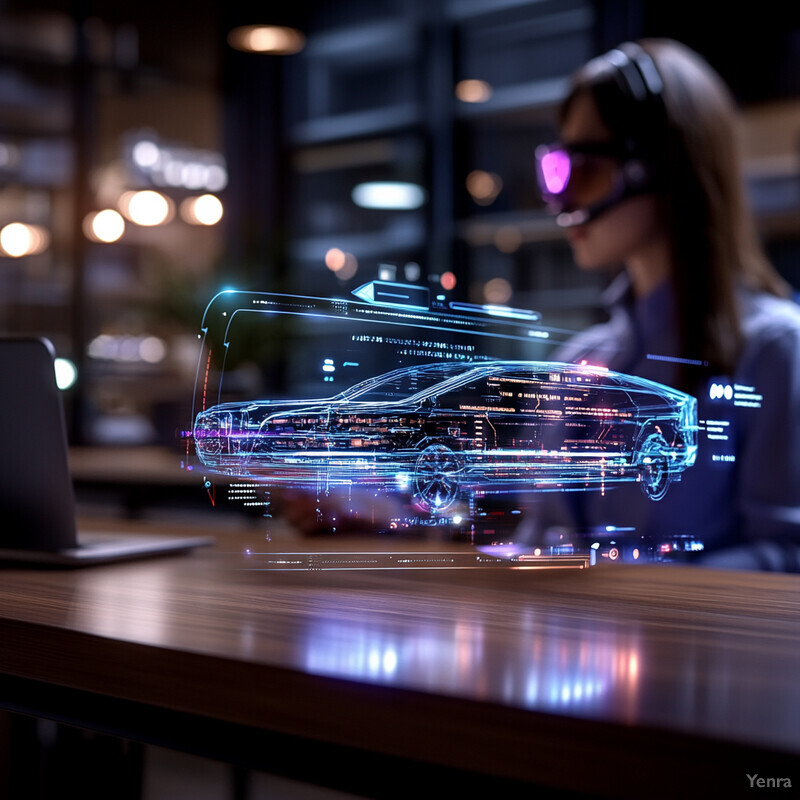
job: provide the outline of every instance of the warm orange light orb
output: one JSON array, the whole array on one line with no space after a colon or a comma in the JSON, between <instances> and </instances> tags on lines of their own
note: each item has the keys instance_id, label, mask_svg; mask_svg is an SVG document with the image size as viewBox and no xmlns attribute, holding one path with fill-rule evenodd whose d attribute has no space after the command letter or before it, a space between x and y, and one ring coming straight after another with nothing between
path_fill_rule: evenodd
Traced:
<instances>
[{"instance_id":1,"label":"warm orange light orb","mask_svg":"<svg viewBox=\"0 0 800 800\"><path fill-rule=\"evenodd\" d=\"M223 213L223 207L222 203L215 195L209 194L205 194L200 196L187 198L181 205L181 216L187 222L194 225L199 225L212 226L218 223L222 219Z\"/></svg>"},{"instance_id":2,"label":"warm orange light orb","mask_svg":"<svg viewBox=\"0 0 800 800\"><path fill-rule=\"evenodd\" d=\"M442 274L440 278L440 283L443 289L447 290L451 290L456 287L457 280L455 275L453 272L447 271Z\"/></svg>"},{"instance_id":3,"label":"warm orange light orb","mask_svg":"<svg viewBox=\"0 0 800 800\"><path fill-rule=\"evenodd\" d=\"M337 248L330 248L325 255L325 264L332 272L337 272L344 267L346 259L346 254L341 250Z\"/></svg>"},{"instance_id":4,"label":"warm orange light orb","mask_svg":"<svg viewBox=\"0 0 800 800\"><path fill-rule=\"evenodd\" d=\"M228 35L228 43L235 49L245 52L279 55L289 55L299 52L304 48L306 40L304 35L298 30L288 27L268 25L253 25L234 28Z\"/></svg>"},{"instance_id":5,"label":"warm orange light orb","mask_svg":"<svg viewBox=\"0 0 800 800\"><path fill-rule=\"evenodd\" d=\"M455 89L456 96L460 101L470 103L480 103L488 101L492 94L492 87L486 81L475 79L465 79L457 83Z\"/></svg>"},{"instance_id":6,"label":"warm orange light orb","mask_svg":"<svg viewBox=\"0 0 800 800\"><path fill-rule=\"evenodd\" d=\"M483 289L485 301L492 304L503 304L509 301L513 293L512 287L508 280L501 278L493 278L486 283Z\"/></svg>"},{"instance_id":7,"label":"warm orange light orb","mask_svg":"<svg viewBox=\"0 0 800 800\"><path fill-rule=\"evenodd\" d=\"M127 192L120 197L119 205L121 212L131 221L138 225L150 227L166 223L172 215L173 208L169 199L160 193L152 190L142 190L144 191Z\"/></svg>"},{"instance_id":8,"label":"warm orange light orb","mask_svg":"<svg viewBox=\"0 0 800 800\"><path fill-rule=\"evenodd\" d=\"M113 243L121 238L125 230L125 223L123 217L116 211L112 209L106 209L87 215L83 225L84 234L91 240L106 243Z\"/></svg>"},{"instance_id":9,"label":"warm orange light orb","mask_svg":"<svg viewBox=\"0 0 800 800\"><path fill-rule=\"evenodd\" d=\"M41 226L27 224L19 222L15 222L5 225L0 232L0 253L15 258L38 254L44 251L49 244L50 238L48 231Z\"/></svg>"}]
</instances>

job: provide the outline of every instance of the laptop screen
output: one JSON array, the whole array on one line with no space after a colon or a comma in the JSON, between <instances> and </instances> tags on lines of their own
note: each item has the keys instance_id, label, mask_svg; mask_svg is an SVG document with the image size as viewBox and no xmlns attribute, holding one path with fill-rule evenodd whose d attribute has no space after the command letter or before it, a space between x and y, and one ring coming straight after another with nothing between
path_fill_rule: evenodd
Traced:
<instances>
[{"instance_id":1,"label":"laptop screen","mask_svg":"<svg viewBox=\"0 0 800 800\"><path fill-rule=\"evenodd\" d=\"M76 544L75 505L68 463L67 439L61 398L55 380L54 351L49 341L35 338L0 338L0 417L3 421L3 435L0 439L0 511L3 523L0 529L0 548L52 551L71 547Z\"/></svg>"}]
</instances>

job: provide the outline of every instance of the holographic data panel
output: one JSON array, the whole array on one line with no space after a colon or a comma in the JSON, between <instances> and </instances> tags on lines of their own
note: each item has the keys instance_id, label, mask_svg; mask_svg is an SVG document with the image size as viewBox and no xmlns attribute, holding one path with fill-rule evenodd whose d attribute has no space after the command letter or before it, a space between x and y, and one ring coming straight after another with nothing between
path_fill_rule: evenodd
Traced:
<instances>
[{"instance_id":1,"label":"holographic data panel","mask_svg":"<svg viewBox=\"0 0 800 800\"><path fill-rule=\"evenodd\" d=\"M495 307L421 300L405 286L375 283L356 291L366 302L271 294L226 292L214 298L205 312L191 431L187 432L187 467L201 470L211 497L219 481L227 484L228 497L269 511L270 491L290 488L321 494L336 492L399 500L405 505L403 520L473 518L487 496L519 498L527 493L612 488L615 484L637 482L650 501L660 500L696 459L698 430L696 399L657 383L595 367L555 363L545 359L552 339L566 333L543 327L535 313Z\"/></svg>"}]
</instances>

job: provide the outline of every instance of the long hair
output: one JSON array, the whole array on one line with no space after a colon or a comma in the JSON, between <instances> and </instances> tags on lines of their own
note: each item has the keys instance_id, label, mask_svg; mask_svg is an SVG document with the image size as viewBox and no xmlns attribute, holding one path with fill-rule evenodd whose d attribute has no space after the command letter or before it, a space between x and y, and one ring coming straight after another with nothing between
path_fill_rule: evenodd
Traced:
<instances>
[{"instance_id":1,"label":"long hair","mask_svg":"<svg viewBox=\"0 0 800 800\"><path fill-rule=\"evenodd\" d=\"M576 96L587 92L594 98L603 121L620 142L633 138L655 164L655 190L662 198L671 245L672 265L671 275L676 303L676 324L684 356L705 362L716 374L730 374L736 364L743 338L738 297L742 286L786 297L790 289L770 264L762 248L746 199L738 137L738 114L732 95L718 74L697 53L677 42L665 39L647 39L638 43L654 61L664 84L659 103L644 104L626 96L615 77L612 63L604 64L603 57L591 61L574 76L572 89L562 108L562 120Z\"/></svg>"}]
</instances>

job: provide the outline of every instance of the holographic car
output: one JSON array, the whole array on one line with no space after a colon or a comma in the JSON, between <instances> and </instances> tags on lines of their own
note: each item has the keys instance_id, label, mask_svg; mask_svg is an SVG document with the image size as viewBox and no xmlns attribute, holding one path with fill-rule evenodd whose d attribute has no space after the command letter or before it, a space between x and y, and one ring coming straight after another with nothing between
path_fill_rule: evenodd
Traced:
<instances>
[{"instance_id":1,"label":"holographic car","mask_svg":"<svg viewBox=\"0 0 800 800\"><path fill-rule=\"evenodd\" d=\"M192 433L198 458L209 472L276 485L321 490L343 485L406 494L418 510L434 515L445 512L460 498L499 492L579 490L611 487L617 483L635 481L652 501L661 500L670 486L695 461L697 449L697 402L692 396L651 381L597 367L544 361L443 362L401 368L359 383L333 397L323 399L224 403L198 413Z\"/></svg>"}]
</instances>

